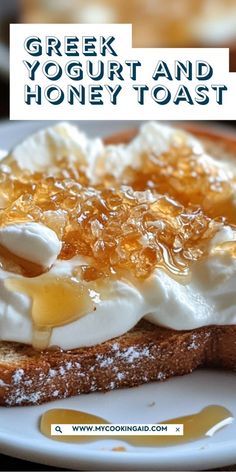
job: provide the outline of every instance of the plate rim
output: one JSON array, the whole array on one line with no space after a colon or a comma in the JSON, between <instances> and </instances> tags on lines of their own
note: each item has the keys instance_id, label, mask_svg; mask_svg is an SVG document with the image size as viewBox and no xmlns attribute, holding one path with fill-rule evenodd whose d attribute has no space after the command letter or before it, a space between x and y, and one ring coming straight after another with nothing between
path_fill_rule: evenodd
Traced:
<instances>
[{"instance_id":1,"label":"plate rim","mask_svg":"<svg viewBox=\"0 0 236 472\"><path fill-rule=\"evenodd\" d=\"M147 453L140 451L127 451L120 453L113 451L94 450L90 449L77 451L77 457L71 457L71 450L74 449L74 445L65 443L60 443L60 448L56 448L56 442L55 448L51 448L51 441L45 443L34 439L30 442L25 443L25 439L0 432L0 452L7 453L19 458L26 460L31 460L51 465L74 466L78 467L78 464L89 469L95 465L101 467L119 466L134 467L138 470L143 470L144 466L154 470L170 469L178 460L178 465L172 470L181 470L185 467L189 468L191 463L191 470L196 470L207 467L219 467L234 464L236 460L236 440L224 441L220 443L210 444L186 451L181 451L179 445L175 450L175 454L169 454L170 448L166 448L167 453L165 453L165 448L155 448L154 452L150 454L148 449ZM9 436L11 440L9 443Z\"/></svg>"}]
</instances>

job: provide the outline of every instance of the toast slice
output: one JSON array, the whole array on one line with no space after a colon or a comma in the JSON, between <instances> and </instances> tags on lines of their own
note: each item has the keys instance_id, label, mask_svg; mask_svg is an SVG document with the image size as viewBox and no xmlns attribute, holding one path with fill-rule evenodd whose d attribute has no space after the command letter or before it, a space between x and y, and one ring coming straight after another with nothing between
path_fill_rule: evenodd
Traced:
<instances>
[{"instance_id":1,"label":"toast slice","mask_svg":"<svg viewBox=\"0 0 236 472\"><path fill-rule=\"evenodd\" d=\"M10 406L23 405L34 405L53 400L94 391L105 391L125 387L131 387L155 380L162 381L170 377L189 373L200 366L208 366L236 370L236 326L212 326L186 331L178 331L162 328L142 320L138 325L126 334L96 346L64 351L60 349L50 349L40 352L36 351L30 346L17 343L5 342L0 342L0 405ZM194 128L187 129L204 141L208 150L213 154L234 159L236 155L236 139ZM136 134L136 129L107 139L106 143L114 143L127 142Z\"/></svg>"},{"instance_id":2,"label":"toast slice","mask_svg":"<svg viewBox=\"0 0 236 472\"><path fill-rule=\"evenodd\" d=\"M119 337L96 346L71 350L72 351L50 350L39 352L35 351L32 347L16 343L2 342L0 346L0 404L5 406L32 405L94 391L106 391L119 388L136 386L145 383L156 380L162 381L170 377L187 374L201 366L208 366L236 370L236 326L214 327L206 327L188 331L177 331L156 327L150 323L142 321L131 331Z\"/></svg>"}]
</instances>

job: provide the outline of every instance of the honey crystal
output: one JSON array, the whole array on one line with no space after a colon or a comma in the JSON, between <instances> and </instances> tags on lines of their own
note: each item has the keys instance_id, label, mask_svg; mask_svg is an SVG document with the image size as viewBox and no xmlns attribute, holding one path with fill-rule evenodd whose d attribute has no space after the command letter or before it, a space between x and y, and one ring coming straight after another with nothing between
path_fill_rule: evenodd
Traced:
<instances>
[{"instance_id":1,"label":"honey crystal","mask_svg":"<svg viewBox=\"0 0 236 472\"><path fill-rule=\"evenodd\" d=\"M192 263L206 255L208 242L218 230L221 223L212 219L204 214L203 210L209 189L211 176L204 174L203 169L191 157L188 148L181 150L174 148L161 156L143 156L143 170L126 169L121 180L130 184L125 186L108 176L100 183L92 187L85 174L76 163L70 163L65 159L61 162L57 175L49 176L40 173L30 174L24 171L17 176L2 172L1 180L4 184L1 188L2 197L7 203L0 213L0 224L5 225L11 222L34 221L45 224L56 232L63 243L60 259L70 259L77 255L90 258L88 266L81 267L80 276L87 282L117 274L127 274L139 278L146 278L157 268L162 268L174 276L188 275ZM224 182L222 186L223 195L229 196L228 182ZM217 196L212 189L212 201L222 192L217 191ZM214 213L213 206L208 213ZM195 204L189 206L189 201Z\"/></svg>"},{"instance_id":2,"label":"honey crystal","mask_svg":"<svg viewBox=\"0 0 236 472\"><path fill-rule=\"evenodd\" d=\"M190 204L201 207L205 214L212 218L223 217L231 224L236 224L235 195L236 177L228 178L219 167L209 162L204 162L204 156L195 155L190 147L184 145L181 149L173 146L166 152L160 155L151 154L144 154L141 160L142 164L140 169L126 168L121 178L124 183L132 186L132 189L142 191L148 189L159 193L168 195L178 201L186 207Z\"/></svg>"}]
</instances>

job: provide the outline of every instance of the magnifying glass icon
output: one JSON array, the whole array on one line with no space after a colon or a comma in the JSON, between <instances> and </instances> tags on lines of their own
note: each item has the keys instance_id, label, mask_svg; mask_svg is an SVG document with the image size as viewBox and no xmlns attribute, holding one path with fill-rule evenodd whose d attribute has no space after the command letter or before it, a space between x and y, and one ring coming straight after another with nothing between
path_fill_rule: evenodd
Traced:
<instances>
[{"instance_id":1,"label":"magnifying glass icon","mask_svg":"<svg viewBox=\"0 0 236 472\"><path fill-rule=\"evenodd\" d=\"M62 431L60 427L61 426L56 426L55 429L56 432L60 432L62 435Z\"/></svg>"}]
</instances>

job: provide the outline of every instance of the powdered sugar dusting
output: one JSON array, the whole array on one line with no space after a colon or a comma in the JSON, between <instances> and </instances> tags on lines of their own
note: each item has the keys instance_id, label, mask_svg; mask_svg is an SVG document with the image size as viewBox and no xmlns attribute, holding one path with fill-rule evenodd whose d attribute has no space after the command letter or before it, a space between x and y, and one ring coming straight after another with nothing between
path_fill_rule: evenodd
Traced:
<instances>
[{"instance_id":1,"label":"powdered sugar dusting","mask_svg":"<svg viewBox=\"0 0 236 472\"><path fill-rule=\"evenodd\" d=\"M187 347L188 350L197 350L199 347L199 343L197 335L194 332L191 337L191 341L189 345Z\"/></svg>"},{"instance_id":2,"label":"powdered sugar dusting","mask_svg":"<svg viewBox=\"0 0 236 472\"><path fill-rule=\"evenodd\" d=\"M38 364L38 367L29 370L21 368L13 371L11 384L8 385L4 376L4 371L0 382L0 386L3 392L2 397L6 405L20 405L39 404L49 400L65 398L70 395L88 392L110 390L127 386L133 386L153 380L162 381L177 373L169 370L169 351L152 341L145 346L139 344L127 347L118 342L111 343L106 354L101 351L96 354L96 347L91 355L86 356L78 354L79 361L74 360L75 355L64 354L55 360L52 355L53 364L46 367L46 363ZM186 353L192 350L197 350L201 344L206 342L211 334L211 329L200 333L190 333L186 341L182 343L181 352ZM192 370L191 364L188 371ZM155 366L159 364L159 369Z\"/></svg>"},{"instance_id":3,"label":"powdered sugar dusting","mask_svg":"<svg viewBox=\"0 0 236 472\"><path fill-rule=\"evenodd\" d=\"M114 351L118 351L120 348L120 347L119 343L115 342L112 346L112 350Z\"/></svg>"},{"instance_id":4,"label":"powdered sugar dusting","mask_svg":"<svg viewBox=\"0 0 236 472\"><path fill-rule=\"evenodd\" d=\"M110 357L108 357L104 359L100 362L100 367L103 368L105 368L111 365L112 363L113 365L114 359Z\"/></svg>"},{"instance_id":5,"label":"powdered sugar dusting","mask_svg":"<svg viewBox=\"0 0 236 472\"><path fill-rule=\"evenodd\" d=\"M20 392L15 398L14 401L15 404L19 405L24 403L25 402L32 404L37 404L40 400L42 396L43 395L39 392L34 392L30 394L25 394ZM9 403L10 406L12 403L11 399L8 403Z\"/></svg>"},{"instance_id":6,"label":"powdered sugar dusting","mask_svg":"<svg viewBox=\"0 0 236 472\"><path fill-rule=\"evenodd\" d=\"M162 373L164 372L159 372L157 376L157 380L158 380L162 381L166 379L166 374Z\"/></svg>"},{"instance_id":7,"label":"powdered sugar dusting","mask_svg":"<svg viewBox=\"0 0 236 472\"><path fill-rule=\"evenodd\" d=\"M6 405L13 405L38 404L53 398L57 399L62 398L66 398L71 390L72 377L75 385L78 385L75 391L79 394L85 391L95 391L104 390L104 385L107 390L112 390L121 386L128 375L129 382L132 382L132 376L135 376L135 371L131 376L126 373L125 364L133 370L133 365L143 359L153 357L147 347L142 348L133 346L126 348L121 348L119 343L115 342L111 348L112 355L101 354L97 354L93 364L88 366L76 361L67 361L62 362L56 367L51 367L46 371L39 367L34 369L32 373L28 373L22 369L16 369L12 376L12 384L9 388L2 379L0 385L7 389L7 394ZM144 374L141 377L143 382L147 381ZM111 378L108 385L106 381L106 378ZM37 385L37 391L35 391L35 385Z\"/></svg>"},{"instance_id":8,"label":"powdered sugar dusting","mask_svg":"<svg viewBox=\"0 0 236 472\"><path fill-rule=\"evenodd\" d=\"M24 375L24 370L22 369L17 369L14 373L12 377L12 380L14 384L17 384L21 382L22 378Z\"/></svg>"},{"instance_id":9,"label":"powdered sugar dusting","mask_svg":"<svg viewBox=\"0 0 236 472\"><path fill-rule=\"evenodd\" d=\"M49 377L51 377L52 378L56 376L57 374L56 370L54 369L49 369L49 373L48 371Z\"/></svg>"},{"instance_id":10,"label":"powdered sugar dusting","mask_svg":"<svg viewBox=\"0 0 236 472\"><path fill-rule=\"evenodd\" d=\"M118 381L120 381L124 379L125 378L125 374L123 372L119 372L118 371L117 376Z\"/></svg>"},{"instance_id":11,"label":"powdered sugar dusting","mask_svg":"<svg viewBox=\"0 0 236 472\"><path fill-rule=\"evenodd\" d=\"M122 352L119 353L119 357L126 360L127 363L133 363L135 360L140 358L141 357L149 357L150 353L148 348L138 349L134 347L130 347L128 348Z\"/></svg>"}]
</instances>

